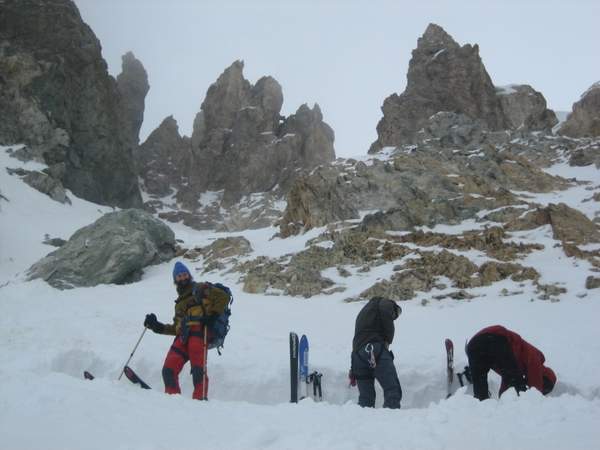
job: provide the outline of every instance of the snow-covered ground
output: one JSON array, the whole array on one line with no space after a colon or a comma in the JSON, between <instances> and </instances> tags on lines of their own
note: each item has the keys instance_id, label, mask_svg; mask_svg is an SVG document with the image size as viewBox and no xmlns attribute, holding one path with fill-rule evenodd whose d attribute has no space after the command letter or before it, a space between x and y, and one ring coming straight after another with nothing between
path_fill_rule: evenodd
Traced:
<instances>
[{"instance_id":1,"label":"snow-covered ground","mask_svg":"<svg viewBox=\"0 0 600 450\"><path fill-rule=\"evenodd\" d=\"M175 294L171 279L172 262L148 268L141 282L123 286L106 285L59 291L40 281L24 282L25 269L54 248L42 244L45 234L67 239L73 232L111 210L70 196L73 205L60 205L7 173L4 167L24 166L0 149L0 193L9 200L0 201L0 449L10 449L405 449L600 449L600 306L597 293L582 287L590 267L584 262L565 257L547 228L513 234L513 240L543 243L546 250L529 255L523 264L536 266L544 281L560 282L569 290L560 302L538 301L531 283L520 286L516 295L500 296L503 287L514 292L518 285L509 281L470 291L479 296L470 301L432 300L429 293L402 304L403 314L396 322L396 337L392 346L404 394L401 411L362 409L356 405L357 391L346 384L355 316L363 304L342 301L392 273L393 263L344 279L346 292L311 299L244 294L236 273L207 279L231 285L235 295L231 328L222 357L209 353L210 402L191 401L191 377L186 367L181 376L183 396L169 396L162 393L161 366L171 342L169 337L146 333L130 365L156 390L144 391L118 376L141 332L144 315L154 311L163 322L170 321ZM465 365L464 342L480 328L501 323L541 348L560 381L547 399L533 389L519 397L509 391L500 399L479 402L463 389L446 401L444 338L454 339L456 367ZM296 405L289 403L288 333L292 330L309 336L311 366L323 373L324 402L305 400ZM257 255L278 256L303 249L306 241L320 233L317 229L297 238L272 239L274 228L232 234L247 236ZM201 232L170 224L185 246L205 245L224 233ZM554 195L592 216L593 202L584 203L581 187ZM577 173L599 185L598 171L587 169ZM82 379L84 369L96 375L94 382ZM569 172L574 168L562 166L552 168L553 173ZM199 280L202 264L189 264ZM491 377L491 388L497 391L498 379ZM542 203L557 201L549 194Z\"/></svg>"}]
</instances>

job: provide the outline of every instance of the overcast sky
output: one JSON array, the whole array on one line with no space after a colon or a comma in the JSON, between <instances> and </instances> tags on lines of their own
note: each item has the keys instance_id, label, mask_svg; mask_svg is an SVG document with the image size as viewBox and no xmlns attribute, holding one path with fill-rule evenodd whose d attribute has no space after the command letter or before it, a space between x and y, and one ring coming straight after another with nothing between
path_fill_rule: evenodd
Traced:
<instances>
[{"instance_id":1,"label":"overcast sky","mask_svg":"<svg viewBox=\"0 0 600 450\"><path fill-rule=\"evenodd\" d=\"M589 86L600 79L600 62L598 46L600 39L600 0L497 0L343 1L298 1L106 0L75 0L85 22L89 24L101 42L110 73L116 76L121 71L121 55L131 49L148 71L150 85L141 135L142 141L168 115L174 115L182 134L191 135L192 123L210 85L237 58L245 61L244 75L253 84L263 75L272 75L282 85L284 97L283 114L290 115L303 103L320 105L326 122L330 124L336 133L335 149L338 156L363 155L376 137L375 127L381 116L380 108L386 96L404 91L411 52L430 21L441 25L459 44L478 43L482 59L495 85L527 83L543 93L551 109L567 111Z\"/></svg>"}]
</instances>

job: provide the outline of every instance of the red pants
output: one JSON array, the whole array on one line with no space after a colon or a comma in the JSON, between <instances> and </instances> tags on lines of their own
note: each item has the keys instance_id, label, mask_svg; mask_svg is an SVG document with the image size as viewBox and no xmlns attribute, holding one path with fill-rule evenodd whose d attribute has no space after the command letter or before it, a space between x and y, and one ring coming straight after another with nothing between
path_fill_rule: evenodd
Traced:
<instances>
[{"instance_id":1,"label":"red pants","mask_svg":"<svg viewBox=\"0 0 600 450\"><path fill-rule=\"evenodd\" d=\"M188 360L190 361L192 378L194 387L193 395L193 399L204 400L207 398L208 386L208 378L206 370L206 346L203 337L192 335L188 337L187 344L184 344L180 336L176 337L165 359L162 371L163 379L165 386L165 393L172 394L178 394L181 392L179 384L179 375L184 365ZM196 334L202 334L198 332Z\"/></svg>"}]
</instances>

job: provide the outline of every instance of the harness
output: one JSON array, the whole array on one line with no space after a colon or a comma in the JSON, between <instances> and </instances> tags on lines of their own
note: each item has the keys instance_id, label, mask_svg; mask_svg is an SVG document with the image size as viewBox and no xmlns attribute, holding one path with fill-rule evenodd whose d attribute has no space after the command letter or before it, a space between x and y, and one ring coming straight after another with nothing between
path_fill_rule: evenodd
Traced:
<instances>
[{"instance_id":1,"label":"harness","mask_svg":"<svg viewBox=\"0 0 600 450\"><path fill-rule=\"evenodd\" d=\"M370 371L368 375L355 375L357 380L369 380L374 378L373 371L377 367L377 362L382 354L385 347L383 342L380 343L380 349L376 353L374 343L370 342L363 347L356 351L357 355L360 359L368 364ZM381 299L377 299L377 321L380 328L383 333L381 317L381 311L380 309Z\"/></svg>"}]
</instances>

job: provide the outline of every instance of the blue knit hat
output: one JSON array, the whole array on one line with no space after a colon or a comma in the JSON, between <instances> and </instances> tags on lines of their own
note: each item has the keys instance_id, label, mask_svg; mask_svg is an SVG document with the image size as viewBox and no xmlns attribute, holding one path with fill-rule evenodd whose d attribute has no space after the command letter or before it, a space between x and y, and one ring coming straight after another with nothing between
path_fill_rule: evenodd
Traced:
<instances>
[{"instance_id":1,"label":"blue knit hat","mask_svg":"<svg viewBox=\"0 0 600 450\"><path fill-rule=\"evenodd\" d=\"M178 261L175 264L172 275L173 275L173 281L175 281L176 276L183 273L187 273L190 277L191 278L193 278L190 272L186 266L182 263Z\"/></svg>"}]
</instances>

